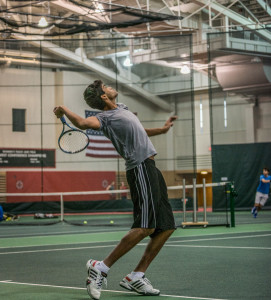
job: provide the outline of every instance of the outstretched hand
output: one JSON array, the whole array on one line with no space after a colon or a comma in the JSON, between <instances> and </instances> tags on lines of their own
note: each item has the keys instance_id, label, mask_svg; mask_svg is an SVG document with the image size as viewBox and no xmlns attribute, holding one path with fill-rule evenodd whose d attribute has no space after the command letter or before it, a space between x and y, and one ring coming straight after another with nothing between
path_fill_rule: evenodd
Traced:
<instances>
[{"instance_id":1,"label":"outstretched hand","mask_svg":"<svg viewBox=\"0 0 271 300\"><path fill-rule=\"evenodd\" d=\"M165 123L163 127L164 133L168 132L168 130L171 129L169 128L173 126L174 122L177 118L177 116L171 116Z\"/></svg>"}]
</instances>

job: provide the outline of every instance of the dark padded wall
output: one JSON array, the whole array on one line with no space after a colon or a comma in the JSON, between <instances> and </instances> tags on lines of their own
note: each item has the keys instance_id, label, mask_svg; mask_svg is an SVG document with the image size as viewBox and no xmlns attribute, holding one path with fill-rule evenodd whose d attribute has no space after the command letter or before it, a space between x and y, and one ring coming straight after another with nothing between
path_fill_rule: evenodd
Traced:
<instances>
[{"instance_id":1,"label":"dark padded wall","mask_svg":"<svg viewBox=\"0 0 271 300\"><path fill-rule=\"evenodd\" d=\"M264 166L271 168L271 143L256 143L252 144L242 144L220 145L212 145L212 156L213 182L220 182L222 177L227 177L229 181L234 181L238 196L236 199L235 208L251 208L254 203L256 190L259 183L259 178L262 173L262 170ZM213 196L215 200L213 203L213 208L214 210L223 208L225 206L224 202L224 198L220 191L213 190ZM270 196L265 207L271 206Z\"/></svg>"}]
</instances>

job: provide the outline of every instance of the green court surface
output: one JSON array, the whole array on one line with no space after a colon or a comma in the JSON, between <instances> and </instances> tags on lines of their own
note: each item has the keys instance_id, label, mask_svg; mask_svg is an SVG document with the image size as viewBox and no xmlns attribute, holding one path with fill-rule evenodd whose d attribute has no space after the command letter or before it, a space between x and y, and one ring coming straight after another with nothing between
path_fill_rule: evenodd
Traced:
<instances>
[{"instance_id":1,"label":"green court surface","mask_svg":"<svg viewBox=\"0 0 271 300\"><path fill-rule=\"evenodd\" d=\"M221 299L243 299L260 300L271 299L271 287L270 283L271 265L271 223L259 224L242 224L234 228L216 227L182 229L178 228L152 264L146 274L155 288L159 288L161 292L160 296L151 297L152 300L162 299L205 299L210 300ZM50 226L0 226L0 299L50 300L55 299L77 300L89 299L85 287L86 271L85 267L86 261L90 258L101 260L108 254L126 232L128 228L109 227L105 228L94 228L86 226L74 226L64 223L60 223ZM145 299L150 297L137 295L124 290L119 285L119 281L134 268L142 254L149 239L145 239L137 246L117 262L111 269L108 276L108 285L102 293L101 300L122 299Z\"/></svg>"}]
</instances>

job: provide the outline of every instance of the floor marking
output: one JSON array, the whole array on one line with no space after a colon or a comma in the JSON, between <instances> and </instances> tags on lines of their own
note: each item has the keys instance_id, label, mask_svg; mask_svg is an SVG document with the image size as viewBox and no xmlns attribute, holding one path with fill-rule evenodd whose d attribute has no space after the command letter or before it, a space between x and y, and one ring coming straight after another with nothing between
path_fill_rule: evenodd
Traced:
<instances>
[{"instance_id":1,"label":"floor marking","mask_svg":"<svg viewBox=\"0 0 271 300\"><path fill-rule=\"evenodd\" d=\"M85 290L87 289L85 288L74 287L64 286L51 285L45 284L40 284L30 283L26 283L10 281L0 281L0 283L6 283L18 285L34 286L45 287L61 288L68 289Z\"/></svg>"},{"instance_id":2,"label":"floor marking","mask_svg":"<svg viewBox=\"0 0 271 300\"><path fill-rule=\"evenodd\" d=\"M37 235L40 236L46 236L50 237L56 235L76 234L94 233L98 233L103 232L103 233L105 232L104 229L95 230L97 229L93 230L75 231L58 232L46 233L32 233L25 234L27 233L18 234L4 235L0 235L0 238L9 238L14 237L18 238L23 237L37 237ZM123 231L123 229L120 229L120 231ZM110 232L112 231L108 231L106 232Z\"/></svg>"},{"instance_id":3,"label":"floor marking","mask_svg":"<svg viewBox=\"0 0 271 300\"><path fill-rule=\"evenodd\" d=\"M82 247L64 248L50 249L30 250L20 251L4 252L0 253L0 255L21 254L32 253L49 252L62 251L79 250L90 249L111 248L117 246L115 245L104 245L102 246L92 246ZM207 248L228 249L246 249L265 250L271 250L271 248L269 247L260 247L234 246L217 246L191 245L182 245L170 244L168 243L163 246L165 247L173 247L202 248ZM140 243L136 245L139 246L145 246L148 244L146 243Z\"/></svg>"},{"instance_id":4,"label":"floor marking","mask_svg":"<svg viewBox=\"0 0 271 300\"><path fill-rule=\"evenodd\" d=\"M114 242L118 242L121 240L109 240L105 241L101 241L83 242L76 242L70 243L56 244L52 244L34 245L16 246L8 246L0 247L0 249L15 248L24 248L37 247L54 246L59 246L72 245L77 244L75 245L84 244L90 244L105 243Z\"/></svg>"},{"instance_id":5,"label":"floor marking","mask_svg":"<svg viewBox=\"0 0 271 300\"><path fill-rule=\"evenodd\" d=\"M248 249L265 250L271 250L271 248L269 247L245 247L227 246L206 246L200 245L202 246L196 245L175 245L165 244L164 247L183 247L200 248L210 248L227 249Z\"/></svg>"},{"instance_id":6,"label":"floor marking","mask_svg":"<svg viewBox=\"0 0 271 300\"><path fill-rule=\"evenodd\" d=\"M166 243L178 243L193 242L210 241L215 240L219 240L234 239L249 238L264 237L271 236L271 234L264 234L262 235L258 235L242 236L236 236L230 237L216 238L200 239L177 241L170 241L170 240Z\"/></svg>"},{"instance_id":7,"label":"floor marking","mask_svg":"<svg viewBox=\"0 0 271 300\"><path fill-rule=\"evenodd\" d=\"M8 246L0 247L0 249L21 248L39 247L50 246L57 246L72 245L77 244L75 245L84 244L95 244L100 243L115 242L119 242L119 240L109 240L105 241L101 241L81 242L77 242L58 244L49 244L37 245L17 246ZM192 236L195 237L211 236L222 235L237 234L246 233L250 233L267 232L271 232L268 230L257 230L255 231L244 232L224 233L213 233L200 235ZM24 237L24 239L31 238L43 238L43 240L46 236L33 236L31 237ZM122 231L122 230L121 231L107 232L103 232L97 234L101 234L118 233ZM182 236L174 237L173 235L172 239L177 239L175 238L182 239L187 237ZM170 240L167 242L184 242L189 241L191 240L175 241L170 241ZM239 238L239 236L237 237L230 237L233 238ZM124 231L125 234L128 231ZM255 237L252 234L251 237ZM47 236L50 237L50 238L53 236ZM12 239L14 238L9 238Z\"/></svg>"},{"instance_id":8,"label":"floor marking","mask_svg":"<svg viewBox=\"0 0 271 300\"><path fill-rule=\"evenodd\" d=\"M60 235L80 233L92 233L97 231L91 230L83 230L81 231L58 231L50 233L34 233L36 232L30 233L22 233L6 235L0 235L1 238L19 237L36 237L37 235L41 236L42 235L50 236L55 235ZM105 231L100 230L103 232ZM99 229L98 232L100 232Z\"/></svg>"},{"instance_id":9,"label":"floor marking","mask_svg":"<svg viewBox=\"0 0 271 300\"><path fill-rule=\"evenodd\" d=\"M189 299L204 300L227 300L225 299L209 298L194 297L186 296L168 295L164 294L160 294L160 298L162 296L167 297L178 298Z\"/></svg>"},{"instance_id":10,"label":"floor marking","mask_svg":"<svg viewBox=\"0 0 271 300\"><path fill-rule=\"evenodd\" d=\"M62 251L77 250L90 249L101 248L105 248L109 247L111 248L116 246L115 244L113 245L108 245L96 246L80 247L66 248L50 249L32 250L18 251L8 252L4 252L0 253L0 255L11 254L19 254L32 253L45 252Z\"/></svg>"},{"instance_id":11,"label":"floor marking","mask_svg":"<svg viewBox=\"0 0 271 300\"><path fill-rule=\"evenodd\" d=\"M56 235L61 235L65 236L67 234L76 234L95 233L99 233L99 231L70 231L66 232L55 232L49 235L47 234L49 233L43 234L49 237ZM188 240L190 241L203 241L220 239L243 238L251 237L253 236L242 236L244 237L237 236L239 237L234 237L216 238L206 239L194 240ZM24 235L24 236L29 237L36 237L36 235L32 234L34 235L28 236L31 234L19 234L17 235L13 235L13 236L18 238ZM0 238L11 238L11 235L7 236L8 235L0 235ZM267 234L265 235L258 235L252 237L257 237L271 236L271 234ZM183 241L167 241L173 243L179 242L182 242L189 241L187 240ZM42 233L40 234L39 232L39 236L43 235ZM90 242L82 242L85 243L92 243ZM111 233L110 231L106 233ZM225 233L228 234L232 234L230 233ZM4 247L0 247L1 248L6 248ZM103 233L105 232L101 230ZM113 242L113 239L112 241L109 242ZM121 230L119 231L124 231L122 230ZM181 236L180 238L182 238Z\"/></svg>"},{"instance_id":12,"label":"floor marking","mask_svg":"<svg viewBox=\"0 0 271 300\"><path fill-rule=\"evenodd\" d=\"M34 286L45 287L59 288L66 289L82 290L86 290L86 288L63 286L43 284L25 283L9 281L0 281L0 283L6 283L18 285ZM207 300L228 300L226 299L208 298L196 297L184 296L172 295L168 295L160 294L159 298L160 297L166 297L177 298L188 299ZM137 294L133 292L112 290L104 290L101 292L109 292L125 294L132 294L136 295Z\"/></svg>"},{"instance_id":13,"label":"floor marking","mask_svg":"<svg viewBox=\"0 0 271 300\"><path fill-rule=\"evenodd\" d=\"M99 232L96 234L102 235L106 235L110 233L110 234L114 233L118 233L122 231L125 233L127 233L127 230L118 230L114 231L107 231ZM51 235L40 236L40 235L38 232L36 236L34 236L34 237L38 239L43 239L48 236L50 238L53 236ZM23 237L23 239L32 239L33 237L33 236L29 236L27 237ZM63 233L64 237L65 235L65 230ZM88 233L82 233L86 235ZM10 237L6 237L7 239ZM55 236L58 237L58 235ZM12 239L14 238L9 238Z\"/></svg>"}]
</instances>

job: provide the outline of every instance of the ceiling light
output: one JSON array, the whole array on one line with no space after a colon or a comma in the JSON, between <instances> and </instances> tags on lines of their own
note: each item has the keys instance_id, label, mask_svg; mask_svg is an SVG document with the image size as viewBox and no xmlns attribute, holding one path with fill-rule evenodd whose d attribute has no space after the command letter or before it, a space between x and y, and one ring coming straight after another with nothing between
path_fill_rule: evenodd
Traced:
<instances>
[{"instance_id":1,"label":"ceiling light","mask_svg":"<svg viewBox=\"0 0 271 300\"><path fill-rule=\"evenodd\" d=\"M204 175L208 174L208 172L206 171L201 171L201 174Z\"/></svg>"},{"instance_id":2,"label":"ceiling light","mask_svg":"<svg viewBox=\"0 0 271 300\"><path fill-rule=\"evenodd\" d=\"M180 70L180 73L185 74L189 74L191 72L189 67L187 65L183 65Z\"/></svg>"},{"instance_id":3,"label":"ceiling light","mask_svg":"<svg viewBox=\"0 0 271 300\"><path fill-rule=\"evenodd\" d=\"M125 67L129 67L133 65L131 62L130 58L128 57L126 57L126 58L123 63L123 64Z\"/></svg>"},{"instance_id":4,"label":"ceiling light","mask_svg":"<svg viewBox=\"0 0 271 300\"><path fill-rule=\"evenodd\" d=\"M41 19L39 21L38 26L40 27L44 27L48 26L48 23L45 17L41 17Z\"/></svg>"},{"instance_id":5,"label":"ceiling light","mask_svg":"<svg viewBox=\"0 0 271 300\"><path fill-rule=\"evenodd\" d=\"M99 3L97 6L97 8L95 10L96 13L99 13L104 11L104 9L103 5Z\"/></svg>"},{"instance_id":6,"label":"ceiling light","mask_svg":"<svg viewBox=\"0 0 271 300\"><path fill-rule=\"evenodd\" d=\"M8 66L12 63L16 62L21 63L39 64L40 62L35 60L27 59L21 59L8 57L4 56L6 57L0 57L0 61L5 61Z\"/></svg>"},{"instance_id":7,"label":"ceiling light","mask_svg":"<svg viewBox=\"0 0 271 300\"><path fill-rule=\"evenodd\" d=\"M145 49L141 48L137 49L134 49L133 52L135 53L143 51L145 51Z\"/></svg>"},{"instance_id":8,"label":"ceiling light","mask_svg":"<svg viewBox=\"0 0 271 300\"><path fill-rule=\"evenodd\" d=\"M258 57L256 55L255 57L251 59L251 62L255 63L259 63L263 61Z\"/></svg>"}]
</instances>

